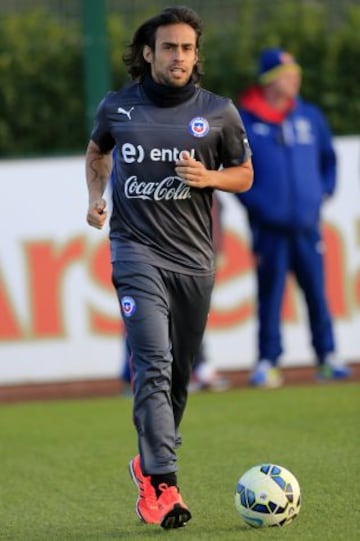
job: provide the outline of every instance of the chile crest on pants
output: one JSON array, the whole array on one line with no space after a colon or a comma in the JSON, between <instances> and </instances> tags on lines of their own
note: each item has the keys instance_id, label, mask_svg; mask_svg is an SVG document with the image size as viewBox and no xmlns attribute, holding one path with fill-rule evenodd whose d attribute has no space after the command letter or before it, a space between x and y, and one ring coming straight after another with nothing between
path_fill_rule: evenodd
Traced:
<instances>
[{"instance_id":1,"label":"chile crest on pants","mask_svg":"<svg viewBox=\"0 0 360 541\"><path fill-rule=\"evenodd\" d=\"M136 309L136 304L134 299L130 296L125 296L121 298L121 305L122 311L125 317L129 317L135 313Z\"/></svg>"}]
</instances>

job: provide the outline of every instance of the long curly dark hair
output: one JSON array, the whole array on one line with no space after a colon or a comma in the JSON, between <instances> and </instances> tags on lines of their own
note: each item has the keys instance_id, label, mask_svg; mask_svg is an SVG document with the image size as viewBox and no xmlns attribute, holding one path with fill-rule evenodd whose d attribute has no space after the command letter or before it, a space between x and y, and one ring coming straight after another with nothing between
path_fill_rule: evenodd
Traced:
<instances>
[{"instance_id":1,"label":"long curly dark hair","mask_svg":"<svg viewBox=\"0 0 360 541\"><path fill-rule=\"evenodd\" d=\"M187 24L193 28L196 34L196 46L199 51L200 44L200 38L203 32L203 25L201 19L195 11L186 6L175 6L165 8L157 15L144 22L136 31L130 44L124 53L122 58L125 65L130 76L133 80L142 79L146 73L150 71L149 63L144 60L143 55L144 46L147 45L154 51L155 47L155 35L158 27L174 24L183 23ZM202 71L201 61L199 59L193 68L192 79L196 84L200 82Z\"/></svg>"}]
</instances>

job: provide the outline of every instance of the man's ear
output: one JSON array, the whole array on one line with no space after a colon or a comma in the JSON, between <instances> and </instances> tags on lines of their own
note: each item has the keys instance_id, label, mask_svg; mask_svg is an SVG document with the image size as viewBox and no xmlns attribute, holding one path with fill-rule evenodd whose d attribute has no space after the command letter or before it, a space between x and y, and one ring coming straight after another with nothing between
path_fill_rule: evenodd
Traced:
<instances>
[{"instance_id":1,"label":"man's ear","mask_svg":"<svg viewBox=\"0 0 360 541\"><path fill-rule=\"evenodd\" d=\"M143 49L143 57L146 62L151 63L153 58L153 52L151 48L147 45L145 45Z\"/></svg>"}]
</instances>

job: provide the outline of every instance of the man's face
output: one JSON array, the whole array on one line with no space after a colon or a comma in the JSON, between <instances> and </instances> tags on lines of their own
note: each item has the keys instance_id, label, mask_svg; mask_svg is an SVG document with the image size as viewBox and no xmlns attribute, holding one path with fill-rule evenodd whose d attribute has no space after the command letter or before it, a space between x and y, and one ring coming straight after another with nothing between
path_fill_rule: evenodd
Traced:
<instances>
[{"instance_id":1,"label":"man's face","mask_svg":"<svg viewBox=\"0 0 360 541\"><path fill-rule=\"evenodd\" d=\"M149 46L145 46L143 54L145 60L151 64L151 75L155 82L174 87L183 87L190 79L195 65L198 59L198 52L196 46L196 34L192 26L182 23L158 27L155 38L155 50L153 51Z\"/></svg>"},{"instance_id":2,"label":"man's face","mask_svg":"<svg viewBox=\"0 0 360 541\"><path fill-rule=\"evenodd\" d=\"M295 99L299 93L301 82L301 74L299 70L293 69L281 71L272 84L276 89L277 93L289 99Z\"/></svg>"}]
</instances>

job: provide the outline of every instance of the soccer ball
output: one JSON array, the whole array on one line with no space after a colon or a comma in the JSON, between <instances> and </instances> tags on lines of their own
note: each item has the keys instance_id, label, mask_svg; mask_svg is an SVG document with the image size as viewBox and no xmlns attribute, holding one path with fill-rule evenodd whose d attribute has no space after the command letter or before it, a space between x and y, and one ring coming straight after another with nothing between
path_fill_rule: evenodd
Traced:
<instances>
[{"instance_id":1,"label":"soccer ball","mask_svg":"<svg viewBox=\"0 0 360 541\"><path fill-rule=\"evenodd\" d=\"M254 527L275 526L283 526L290 523L300 513L301 502L300 487L298 482L294 475L288 470L281 466L273 464L260 464L251 468L243 474L236 485L235 496L235 506L242 519L248 524Z\"/></svg>"}]
</instances>

